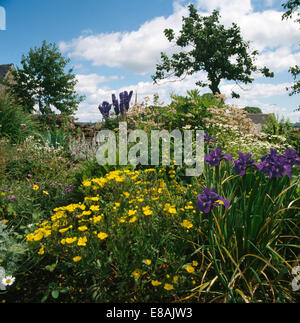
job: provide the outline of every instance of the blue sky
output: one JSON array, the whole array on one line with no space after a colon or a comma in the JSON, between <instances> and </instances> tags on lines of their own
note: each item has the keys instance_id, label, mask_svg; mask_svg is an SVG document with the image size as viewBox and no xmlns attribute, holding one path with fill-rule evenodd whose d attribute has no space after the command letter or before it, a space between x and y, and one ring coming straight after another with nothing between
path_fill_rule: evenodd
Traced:
<instances>
[{"instance_id":1,"label":"blue sky","mask_svg":"<svg viewBox=\"0 0 300 323\"><path fill-rule=\"evenodd\" d=\"M292 112L299 104L299 95L290 97L285 89L293 80L287 71L289 67L300 63L299 26L291 20L282 22L281 17L282 13L281 0L194 0L190 1L178 0L109 0L87 0L83 1L71 0L0 0L0 5L6 9L6 30L0 30L0 64L12 63L19 67L22 54L27 54L30 48L41 45L43 40L57 43L64 56L69 56L78 80L77 91L87 97L81 105L76 115L80 121L99 121L101 117L96 106L104 100L111 100L111 94L133 89L137 93L139 103L148 95L151 100L154 93L158 93L161 101L169 102L171 92L185 95L187 90L195 88L195 82L206 77L204 72L181 81L173 82L162 82L154 87L150 76L155 73L155 64L159 63L161 51L171 53L174 49L163 35L163 29L169 27L180 31L182 16L187 14L186 5L192 1L201 13L208 14L214 9L220 10L223 23L228 26L235 21L241 28L244 38L251 41L254 48L259 50L258 64L265 65L275 72L275 79L268 79L257 76L254 83L248 86L242 86L243 90L229 82L222 82L221 89L228 97L227 102L242 107L246 105L259 106L266 113L273 112L297 122L300 118L299 112ZM242 95L240 100L231 100L229 94L233 88ZM203 93L210 91L207 89L202 89Z\"/></svg>"}]
</instances>

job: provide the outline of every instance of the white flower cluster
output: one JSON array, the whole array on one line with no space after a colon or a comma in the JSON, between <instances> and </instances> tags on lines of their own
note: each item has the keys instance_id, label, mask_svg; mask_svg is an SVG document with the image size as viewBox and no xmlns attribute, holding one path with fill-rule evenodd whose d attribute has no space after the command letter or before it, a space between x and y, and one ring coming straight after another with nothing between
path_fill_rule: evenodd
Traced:
<instances>
[{"instance_id":1,"label":"white flower cluster","mask_svg":"<svg viewBox=\"0 0 300 323\"><path fill-rule=\"evenodd\" d=\"M263 132L257 133L253 132L247 133L243 132L238 126L216 123L211 125L211 127L214 131L215 135L215 139L221 144L226 152L236 156L238 152L247 153L251 153L254 158L258 159L270 151L270 148L277 149L281 153L288 149L292 149L292 146L286 143L286 138L282 136L273 135L269 135Z\"/></svg>"}]
</instances>

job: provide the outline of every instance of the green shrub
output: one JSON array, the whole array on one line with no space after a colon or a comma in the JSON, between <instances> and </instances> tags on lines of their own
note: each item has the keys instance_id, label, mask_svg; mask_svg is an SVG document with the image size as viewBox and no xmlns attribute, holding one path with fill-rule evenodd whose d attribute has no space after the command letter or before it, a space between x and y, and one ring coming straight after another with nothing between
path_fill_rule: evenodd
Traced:
<instances>
[{"instance_id":1,"label":"green shrub","mask_svg":"<svg viewBox=\"0 0 300 323\"><path fill-rule=\"evenodd\" d=\"M38 136L37 123L33 121L30 114L23 111L21 107L16 103L13 100L10 96L6 95L0 97L0 137L7 137L12 143L16 143L23 142L26 137L30 135Z\"/></svg>"}]
</instances>

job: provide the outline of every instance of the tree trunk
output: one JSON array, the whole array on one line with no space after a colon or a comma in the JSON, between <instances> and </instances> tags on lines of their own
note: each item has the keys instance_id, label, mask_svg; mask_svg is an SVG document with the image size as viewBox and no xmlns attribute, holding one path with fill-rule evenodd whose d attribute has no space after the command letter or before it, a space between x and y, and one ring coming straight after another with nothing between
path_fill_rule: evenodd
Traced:
<instances>
[{"instance_id":1,"label":"tree trunk","mask_svg":"<svg viewBox=\"0 0 300 323\"><path fill-rule=\"evenodd\" d=\"M215 93L221 94L221 93L219 89L220 80L219 79L216 79L212 80L209 86L209 87L213 94L217 94Z\"/></svg>"}]
</instances>

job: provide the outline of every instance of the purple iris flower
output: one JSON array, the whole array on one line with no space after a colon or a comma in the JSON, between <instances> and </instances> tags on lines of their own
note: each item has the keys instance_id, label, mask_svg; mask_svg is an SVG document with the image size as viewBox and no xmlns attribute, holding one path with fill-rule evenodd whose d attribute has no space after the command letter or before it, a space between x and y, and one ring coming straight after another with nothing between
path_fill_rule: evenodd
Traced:
<instances>
[{"instance_id":1,"label":"purple iris flower","mask_svg":"<svg viewBox=\"0 0 300 323\"><path fill-rule=\"evenodd\" d=\"M232 156L228 154L222 154L222 150L221 148L217 148L214 150L210 149L210 153L205 156L204 161L208 163L212 166L218 166L220 162L222 159L226 159L227 161L231 162L232 158Z\"/></svg>"},{"instance_id":2,"label":"purple iris flower","mask_svg":"<svg viewBox=\"0 0 300 323\"><path fill-rule=\"evenodd\" d=\"M296 150L286 150L283 156L286 158L287 162L291 167L296 164L299 166L300 166L300 158L297 154Z\"/></svg>"},{"instance_id":3,"label":"purple iris flower","mask_svg":"<svg viewBox=\"0 0 300 323\"><path fill-rule=\"evenodd\" d=\"M212 207L212 206L216 207L222 204L227 208L229 207L229 201L221 197L221 196L214 192L214 189L209 189L205 187L203 189L203 194L199 194L198 197L197 206L198 210L199 210L204 213L209 213Z\"/></svg>"},{"instance_id":4,"label":"purple iris flower","mask_svg":"<svg viewBox=\"0 0 300 323\"><path fill-rule=\"evenodd\" d=\"M118 98L117 100L115 94L112 94L112 101L116 115L119 115L120 111L119 103Z\"/></svg>"},{"instance_id":5,"label":"purple iris flower","mask_svg":"<svg viewBox=\"0 0 300 323\"><path fill-rule=\"evenodd\" d=\"M283 155L278 155L276 149L271 149L270 154L267 154L261 158L261 164L259 165L259 169L262 173L267 174L268 174L269 178L281 178L285 173L290 179L291 175L291 165L288 161L287 157Z\"/></svg>"},{"instance_id":6,"label":"purple iris flower","mask_svg":"<svg viewBox=\"0 0 300 323\"><path fill-rule=\"evenodd\" d=\"M108 117L109 116L109 112L112 106L112 104L110 104L106 101L103 101L102 105L98 105L100 106L98 108L101 113L104 117Z\"/></svg>"},{"instance_id":7,"label":"purple iris flower","mask_svg":"<svg viewBox=\"0 0 300 323\"><path fill-rule=\"evenodd\" d=\"M250 159L252 156L251 152L244 155L240 152L238 154L240 159L234 160L234 166L233 168L236 174L241 175L245 175L247 167L256 167L258 170L259 166L257 163L255 163L254 159Z\"/></svg>"},{"instance_id":8,"label":"purple iris flower","mask_svg":"<svg viewBox=\"0 0 300 323\"><path fill-rule=\"evenodd\" d=\"M125 114L125 108L127 112L129 109L130 100L131 100L133 93L133 91L130 91L128 95L128 92L126 91L119 93L120 99L120 110L122 114Z\"/></svg>"},{"instance_id":9,"label":"purple iris flower","mask_svg":"<svg viewBox=\"0 0 300 323\"><path fill-rule=\"evenodd\" d=\"M209 135L210 134L205 133L204 136L204 141L208 142L209 144L213 142L215 143L218 141L216 139Z\"/></svg>"}]
</instances>

